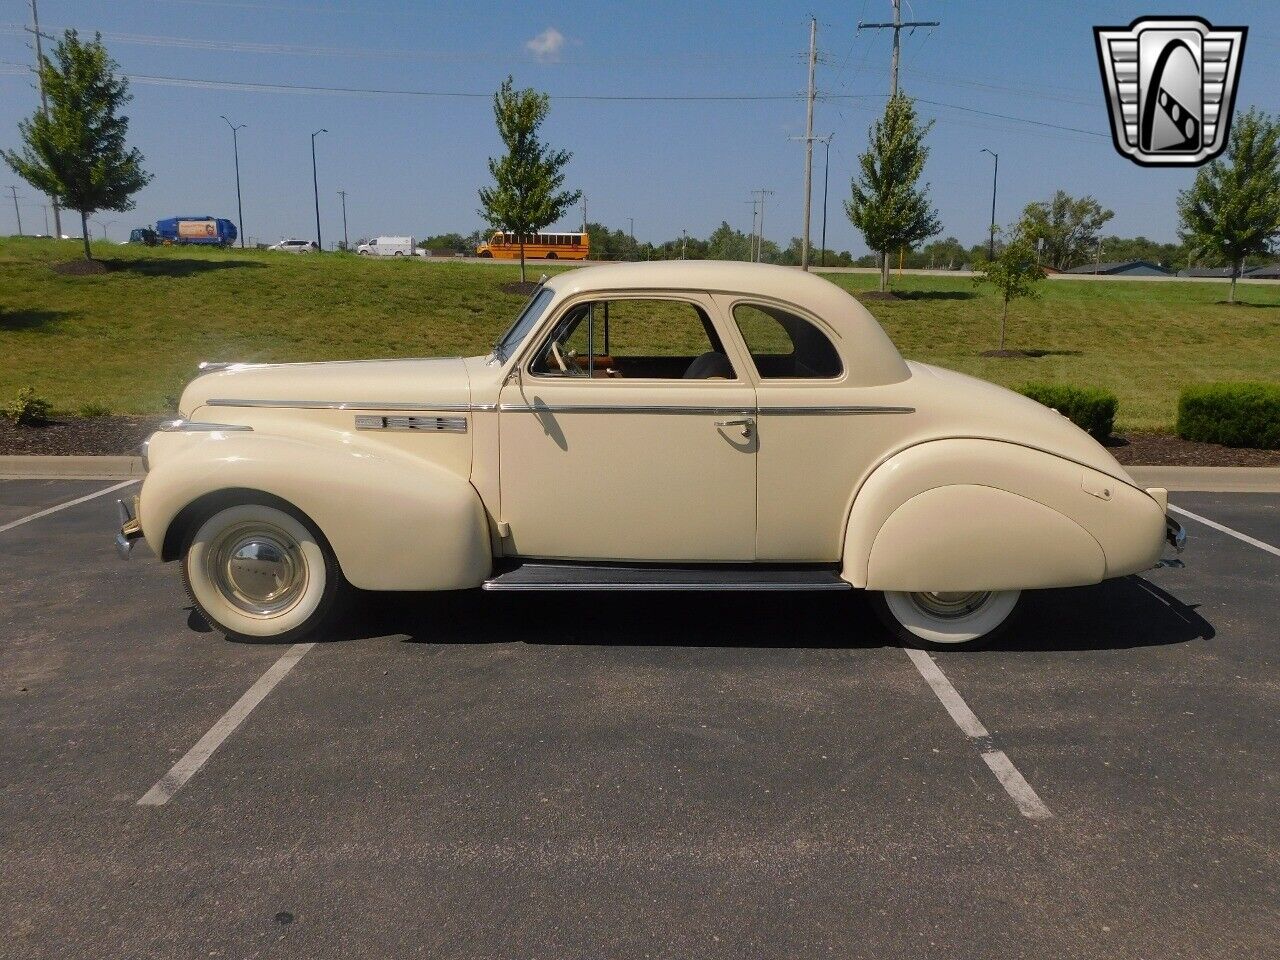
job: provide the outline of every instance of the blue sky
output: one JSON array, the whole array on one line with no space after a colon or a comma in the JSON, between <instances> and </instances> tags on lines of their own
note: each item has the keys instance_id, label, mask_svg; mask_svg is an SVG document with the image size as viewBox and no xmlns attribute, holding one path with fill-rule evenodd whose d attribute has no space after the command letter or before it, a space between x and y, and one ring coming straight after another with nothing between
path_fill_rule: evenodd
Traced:
<instances>
[{"instance_id":1,"label":"blue sky","mask_svg":"<svg viewBox=\"0 0 1280 960\"><path fill-rule=\"evenodd\" d=\"M111 0L39 0L43 28L98 30L126 74L189 80L482 94L470 97L282 92L134 80L131 135L155 176L130 214L103 214L117 240L132 226L175 214L204 213L236 217L230 134L219 114L239 122L246 233L256 240L314 236L310 132L328 128L317 142L325 245L342 235L338 189L346 189L350 236L468 232L478 226L476 191L487 177L486 158L499 150L488 97L507 72L554 97L545 137L575 154L567 180L588 195L589 217L626 230L629 216L641 241L707 233L723 220L749 230L751 189L771 188L764 231L780 243L801 231L804 146L787 138L804 133L803 100L675 101L555 99L559 96L799 95L804 89L809 13L819 18L819 70L815 132L833 132L828 245L861 253L866 248L840 207L868 127L888 91L889 32L856 32L856 22L891 19L890 0L793 3L634 2L450 3L409 0ZM1280 111L1280 4L1266 0L1163 5L1079 0L1014 4L992 0L911 0L903 17L943 23L903 37L902 84L936 120L926 174L946 231L968 244L982 240L990 213L991 163L982 146L1001 154L998 221L1011 223L1025 203L1061 189L1094 196L1117 212L1109 232L1174 240L1176 191L1190 183L1191 172L1141 168L1118 156L1110 142L1091 29L1096 24L1125 24L1140 14L1200 14L1216 24L1250 26L1236 112L1253 105ZM0 0L0 145L16 146L16 122L37 104L26 65L28 0ZM26 231L43 227L40 198L19 182ZM814 243L821 223L822 148L815 156ZM1017 116L1087 132L1077 132L998 119L958 108ZM7 190L0 205L0 233L15 229ZM5 168L0 185L16 182Z\"/></svg>"}]
</instances>

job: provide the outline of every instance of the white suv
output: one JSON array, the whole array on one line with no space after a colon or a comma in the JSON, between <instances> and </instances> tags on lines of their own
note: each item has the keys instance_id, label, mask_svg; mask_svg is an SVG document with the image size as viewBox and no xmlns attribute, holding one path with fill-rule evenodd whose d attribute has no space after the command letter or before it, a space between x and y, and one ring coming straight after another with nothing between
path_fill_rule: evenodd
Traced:
<instances>
[{"instance_id":1,"label":"white suv","mask_svg":"<svg viewBox=\"0 0 1280 960\"><path fill-rule=\"evenodd\" d=\"M297 239L283 239L267 248L271 250L295 253L310 253L316 251L318 248L315 242Z\"/></svg>"}]
</instances>

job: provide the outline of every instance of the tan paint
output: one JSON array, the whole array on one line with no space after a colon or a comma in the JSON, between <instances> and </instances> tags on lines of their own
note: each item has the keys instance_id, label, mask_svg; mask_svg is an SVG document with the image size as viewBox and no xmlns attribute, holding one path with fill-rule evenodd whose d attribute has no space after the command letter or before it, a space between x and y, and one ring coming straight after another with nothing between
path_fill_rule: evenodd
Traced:
<instances>
[{"instance_id":1,"label":"tan paint","mask_svg":"<svg viewBox=\"0 0 1280 960\"><path fill-rule=\"evenodd\" d=\"M183 506L205 493L238 486L268 491L296 505L320 525L352 582L371 589L446 589L478 585L499 554L617 560L843 562L844 576L855 585L898 590L1015 588L1082 582L1137 571L1153 563L1163 549L1163 494L1146 495L1104 449L1058 414L1016 394L959 374L903 360L873 318L854 298L823 279L791 269L748 264L687 262L596 267L562 273L547 283L555 294L540 324L504 362L484 357L233 366L193 380L179 404L183 417L252 426L252 433L157 433L141 498L141 518L148 541L158 550L168 525ZM598 297L674 297L698 302L711 318L739 375L735 381L561 379L531 376L525 363L552 324L577 298ZM842 357L843 373L833 380L760 380L733 322L732 306L740 300L784 306L823 328ZM466 433L355 430L356 413L463 417ZM750 439L717 421L742 418L743 410L757 422ZM986 530L999 531L1000 555Z\"/></svg>"}]
</instances>

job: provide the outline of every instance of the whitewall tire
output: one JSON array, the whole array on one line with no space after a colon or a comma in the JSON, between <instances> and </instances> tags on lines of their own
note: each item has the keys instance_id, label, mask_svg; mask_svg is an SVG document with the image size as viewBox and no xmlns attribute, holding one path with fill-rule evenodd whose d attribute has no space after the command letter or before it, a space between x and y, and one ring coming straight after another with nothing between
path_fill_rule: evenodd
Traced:
<instances>
[{"instance_id":1,"label":"whitewall tire","mask_svg":"<svg viewBox=\"0 0 1280 960\"><path fill-rule=\"evenodd\" d=\"M262 503L243 503L219 509L197 526L182 559L183 581L198 613L210 626L232 639L292 642L314 632L328 620L346 584L329 545L312 525L290 511Z\"/></svg>"},{"instance_id":2,"label":"whitewall tire","mask_svg":"<svg viewBox=\"0 0 1280 960\"><path fill-rule=\"evenodd\" d=\"M1008 624L1020 598L1020 590L1002 591L932 592L885 592L872 594L872 603L883 623L899 640L910 645L940 649L964 645L974 646L992 639Z\"/></svg>"}]
</instances>

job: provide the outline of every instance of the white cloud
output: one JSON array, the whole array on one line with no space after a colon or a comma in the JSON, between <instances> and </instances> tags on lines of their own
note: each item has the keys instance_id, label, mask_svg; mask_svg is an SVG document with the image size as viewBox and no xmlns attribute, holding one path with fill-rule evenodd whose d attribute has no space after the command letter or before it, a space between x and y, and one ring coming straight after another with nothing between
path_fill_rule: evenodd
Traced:
<instances>
[{"instance_id":1,"label":"white cloud","mask_svg":"<svg viewBox=\"0 0 1280 960\"><path fill-rule=\"evenodd\" d=\"M566 42L565 36L552 26L548 28L525 43L525 48L531 52L539 62L558 62L561 52Z\"/></svg>"}]
</instances>

